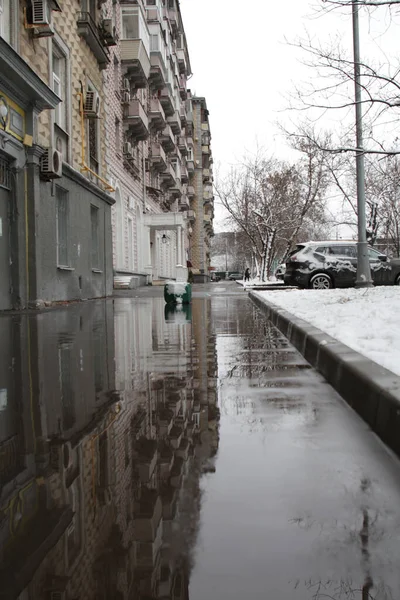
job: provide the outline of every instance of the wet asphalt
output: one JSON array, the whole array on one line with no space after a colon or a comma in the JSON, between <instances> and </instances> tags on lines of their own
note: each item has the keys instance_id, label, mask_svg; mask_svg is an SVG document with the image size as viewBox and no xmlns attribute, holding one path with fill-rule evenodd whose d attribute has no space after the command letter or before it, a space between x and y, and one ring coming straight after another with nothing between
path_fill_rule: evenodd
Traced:
<instances>
[{"instance_id":1,"label":"wet asphalt","mask_svg":"<svg viewBox=\"0 0 400 600\"><path fill-rule=\"evenodd\" d=\"M400 464L353 411L259 311L237 283L194 285L192 305L174 311L165 306L161 289L156 286L118 292L113 300L89 302L41 314L0 317L0 598L25 600L47 598L62 589L63 600L89 599L292 600L400 600Z\"/></svg>"}]
</instances>

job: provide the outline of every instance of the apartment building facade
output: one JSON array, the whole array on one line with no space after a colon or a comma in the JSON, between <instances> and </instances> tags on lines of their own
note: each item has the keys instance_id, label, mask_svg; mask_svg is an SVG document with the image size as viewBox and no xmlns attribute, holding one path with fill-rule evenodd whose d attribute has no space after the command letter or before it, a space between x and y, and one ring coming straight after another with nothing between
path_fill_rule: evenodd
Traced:
<instances>
[{"instance_id":1,"label":"apartment building facade","mask_svg":"<svg viewBox=\"0 0 400 600\"><path fill-rule=\"evenodd\" d=\"M192 98L186 84L192 69L178 0L78 1L60 3L56 0L1 0L0 12L0 309L37 307L57 301L76 300L111 295L114 281L142 284L165 278L187 280L189 265L195 273L207 275L208 245L213 219L205 212L201 172L205 160L194 132L198 101Z\"/></svg>"},{"instance_id":2,"label":"apartment building facade","mask_svg":"<svg viewBox=\"0 0 400 600\"><path fill-rule=\"evenodd\" d=\"M185 34L178 0L148 0L106 4L107 16L113 15L115 31L120 42L111 50L112 59L107 71L107 88L108 106L107 123L109 175L115 189L115 205L113 211L113 252L116 281L123 282L135 278L141 283L166 278L186 279L189 247L189 223L187 217L192 189L189 183L192 162L188 158L193 151L193 139L191 133L191 113L186 80L192 75Z\"/></svg>"},{"instance_id":3,"label":"apartment building facade","mask_svg":"<svg viewBox=\"0 0 400 600\"><path fill-rule=\"evenodd\" d=\"M195 282L204 282L209 280L210 274L209 268L211 263L211 240L213 236L214 203L213 190L213 173L212 168L213 160L211 150L211 137L208 108L205 97L195 97L192 99L193 115L194 159L194 173L193 180L194 195L189 215L192 220L191 249L191 261L193 265L193 273Z\"/></svg>"},{"instance_id":4,"label":"apartment building facade","mask_svg":"<svg viewBox=\"0 0 400 600\"><path fill-rule=\"evenodd\" d=\"M1 237L3 262L0 270L2 282L1 308L40 306L41 302L48 302L106 296L112 292L111 231L111 207L115 201L110 195L112 188L106 180L103 71L109 61L109 39L97 24L101 15L98 3L91 0L81 3L76 0L60 4L55 0L2 0L0 58L0 90L2 109L0 164L2 173L0 183L3 233Z\"/></svg>"}]
</instances>

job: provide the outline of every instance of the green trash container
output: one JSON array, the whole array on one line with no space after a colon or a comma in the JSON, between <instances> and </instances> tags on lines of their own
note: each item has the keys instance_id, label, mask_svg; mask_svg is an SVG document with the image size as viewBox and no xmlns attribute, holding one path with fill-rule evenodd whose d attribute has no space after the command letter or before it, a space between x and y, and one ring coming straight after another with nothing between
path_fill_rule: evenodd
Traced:
<instances>
[{"instance_id":1,"label":"green trash container","mask_svg":"<svg viewBox=\"0 0 400 600\"><path fill-rule=\"evenodd\" d=\"M164 299L167 304L191 304L191 284L184 282L169 281L165 284L164 289Z\"/></svg>"}]
</instances>

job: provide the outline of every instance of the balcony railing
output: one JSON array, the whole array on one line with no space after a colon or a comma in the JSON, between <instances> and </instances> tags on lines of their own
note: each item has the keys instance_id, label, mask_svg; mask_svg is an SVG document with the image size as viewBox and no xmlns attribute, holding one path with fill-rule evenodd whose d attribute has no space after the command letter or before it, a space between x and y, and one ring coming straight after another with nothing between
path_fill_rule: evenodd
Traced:
<instances>
[{"instance_id":1,"label":"balcony railing","mask_svg":"<svg viewBox=\"0 0 400 600\"><path fill-rule=\"evenodd\" d=\"M172 94L169 85L166 85L161 91L159 98L162 105L165 113L167 117L174 115L175 109Z\"/></svg>"},{"instance_id":2,"label":"balcony railing","mask_svg":"<svg viewBox=\"0 0 400 600\"><path fill-rule=\"evenodd\" d=\"M89 12L79 12L77 18L77 27L78 35L84 39L92 51L96 58L99 65L100 69L106 68L110 61L109 53L102 40L99 29Z\"/></svg>"},{"instance_id":3,"label":"balcony railing","mask_svg":"<svg viewBox=\"0 0 400 600\"><path fill-rule=\"evenodd\" d=\"M161 131L165 128L166 124L166 119L165 114L160 102L157 98L151 98L150 101L149 115L150 123L151 127L156 131Z\"/></svg>"},{"instance_id":4,"label":"balcony railing","mask_svg":"<svg viewBox=\"0 0 400 600\"><path fill-rule=\"evenodd\" d=\"M163 60L158 52L150 52L150 64L151 64L149 80L151 85L153 89L160 89L164 88L166 83L165 76L165 65Z\"/></svg>"},{"instance_id":5,"label":"balcony railing","mask_svg":"<svg viewBox=\"0 0 400 600\"><path fill-rule=\"evenodd\" d=\"M176 147L175 138L173 134L169 125L167 125L159 136L159 139L164 148L167 152L172 152L175 148Z\"/></svg>"},{"instance_id":6,"label":"balcony railing","mask_svg":"<svg viewBox=\"0 0 400 600\"><path fill-rule=\"evenodd\" d=\"M158 171L164 170L167 166L167 160L166 155L163 148L160 143L154 142L151 145L151 152L150 163L153 168Z\"/></svg>"},{"instance_id":7,"label":"balcony railing","mask_svg":"<svg viewBox=\"0 0 400 600\"><path fill-rule=\"evenodd\" d=\"M173 115L168 117L167 120L172 130L175 135L179 135L181 132L181 121L180 116L177 111L174 111Z\"/></svg>"},{"instance_id":8,"label":"balcony railing","mask_svg":"<svg viewBox=\"0 0 400 600\"><path fill-rule=\"evenodd\" d=\"M125 109L124 118L124 124L128 127L130 135L138 141L146 140L149 136L149 124L147 115L138 99L133 99Z\"/></svg>"},{"instance_id":9,"label":"balcony railing","mask_svg":"<svg viewBox=\"0 0 400 600\"><path fill-rule=\"evenodd\" d=\"M122 66L126 69L127 75L134 84L136 88L142 88L146 87L150 73L150 60L146 49L141 39L120 39L120 53Z\"/></svg>"}]
</instances>

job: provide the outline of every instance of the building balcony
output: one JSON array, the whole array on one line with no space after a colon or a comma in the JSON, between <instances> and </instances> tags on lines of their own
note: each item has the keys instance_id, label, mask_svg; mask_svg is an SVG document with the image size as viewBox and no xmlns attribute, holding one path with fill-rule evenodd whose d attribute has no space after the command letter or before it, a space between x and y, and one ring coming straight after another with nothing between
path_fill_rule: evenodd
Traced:
<instances>
[{"instance_id":1,"label":"building balcony","mask_svg":"<svg viewBox=\"0 0 400 600\"><path fill-rule=\"evenodd\" d=\"M150 99L149 118L150 127L155 131L161 131L165 128L166 124L166 119L164 111L159 100L155 98Z\"/></svg>"},{"instance_id":2,"label":"building balcony","mask_svg":"<svg viewBox=\"0 0 400 600\"><path fill-rule=\"evenodd\" d=\"M163 171L167 166L167 160L166 155L163 148L161 144L157 142L153 142L151 145L151 155L149 158L151 167L157 171Z\"/></svg>"},{"instance_id":3,"label":"building balcony","mask_svg":"<svg viewBox=\"0 0 400 600\"><path fill-rule=\"evenodd\" d=\"M187 214L187 218L189 221L193 223L194 222L196 218L196 214L194 210L188 210Z\"/></svg>"},{"instance_id":4,"label":"building balcony","mask_svg":"<svg viewBox=\"0 0 400 600\"><path fill-rule=\"evenodd\" d=\"M182 100L186 100L187 98L187 81L185 76L183 75L181 75L179 79L179 88L180 96Z\"/></svg>"},{"instance_id":5,"label":"building balcony","mask_svg":"<svg viewBox=\"0 0 400 600\"><path fill-rule=\"evenodd\" d=\"M162 18L161 15L156 7L152 8L147 8L147 12L146 10L147 16L147 21L150 22L161 22Z\"/></svg>"},{"instance_id":6,"label":"building balcony","mask_svg":"<svg viewBox=\"0 0 400 600\"><path fill-rule=\"evenodd\" d=\"M210 147L211 146L203 144L205 145L202 145L201 150L203 155L204 154L209 155L210 153Z\"/></svg>"},{"instance_id":7,"label":"building balcony","mask_svg":"<svg viewBox=\"0 0 400 600\"><path fill-rule=\"evenodd\" d=\"M159 98L162 105L165 113L167 117L174 115L175 109L172 92L169 85L166 85L161 91Z\"/></svg>"},{"instance_id":8,"label":"building balcony","mask_svg":"<svg viewBox=\"0 0 400 600\"><path fill-rule=\"evenodd\" d=\"M178 33L178 29L177 12L175 8L168 8L167 13L168 18L174 35L175 37Z\"/></svg>"},{"instance_id":9,"label":"building balcony","mask_svg":"<svg viewBox=\"0 0 400 600\"><path fill-rule=\"evenodd\" d=\"M207 168L204 168L202 172L203 180L203 182L210 182L211 180L212 175L211 174L211 170Z\"/></svg>"},{"instance_id":10,"label":"building balcony","mask_svg":"<svg viewBox=\"0 0 400 600\"><path fill-rule=\"evenodd\" d=\"M208 122L204 122L201 124L201 128L203 132L208 132L210 131L209 127L209 123Z\"/></svg>"},{"instance_id":11,"label":"building balcony","mask_svg":"<svg viewBox=\"0 0 400 600\"><path fill-rule=\"evenodd\" d=\"M180 116L177 111L174 111L173 115L167 117L167 121L175 135L179 135L181 132L181 121Z\"/></svg>"},{"instance_id":12,"label":"building balcony","mask_svg":"<svg viewBox=\"0 0 400 600\"><path fill-rule=\"evenodd\" d=\"M192 186L188 186L187 189L187 194L190 199L193 199L195 196L195 188Z\"/></svg>"},{"instance_id":13,"label":"building balcony","mask_svg":"<svg viewBox=\"0 0 400 600\"><path fill-rule=\"evenodd\" d=\"M146 140L149 136L149 124L148 117L143 107L138 99L132 99L125 109L124 116L124 124L128 131L128 134L133 137L137 141L141 141Z\"/></svg>"},{"instance_id":14,"label":"building balcony","mask_svg":"<svg viewBox=\"0 0 400 600\"><path fill-rule=\"evenodd\" d=\"M190 202L187 196L188 195L183 194L180 199L179 202L179 209L181 212L185 211L190 210Z\"/></svg>"},{"instance_id":15,"label":"building balcony","mask_svg":"<svg viewBox=\"0 0 400 600\"><path fill-rule=\"evenodd\" d=\"M188 171L186 166L182 166L181 169L181 179L182 183L188 183L189 179L189 176Z\"/></svg>"},{"instance_id":16,"label":"building balcony","mask_svg":"<svg viewBox=\"0 0 400 600\"><path fill-rule=\"evenodd\" d=\"M135 541L146 542L153 542L157 537L158 530L162 517L162 502L156 490L143 488L142 489L141 497L134 511L135 531L134 537Z\"/></svg>"},{"instance_id":17,"label":"building balcony","mask_svg":"<svg viewBox=\"0 0 400 600\"><path fill-rule=\"evenodd\" d=\"M122 39L120 42L120 51L121 63L126 72L127 76L137 88L142 88L146 87L150 73L150 60L146 49L141 39L130 40L132 39Z\"/></svg>"},{"instance_id":18,"label":"building balcony","mask_svg":"<svg viewBox=\"0 0 400 600\"><path fill-rule=\"evenodd\" d=\"M184 105L181 105L180 110L180 117L181 125L182 127L186 127L187 123L187 120L186 109Z\"/></svg>"},{"instance_id":19,"label":"building balcony","mask_svg":"<svg viewBox=\"0 0 400 600\"><path fill-rule=\"evenodd\" d=\"M194 144L193 137L191 136L189 136L186 138L188 149L194 149Z\"/></svg>"},{"instance_id":20,"label":"building balcony","mask_svg":"<svg viewBox=\"0 0 400 600\"><path fill-rule=\"evenodd\" d=\"M165 188L170 188L176 184L176 175L174 170L171 164L168 163L165 169L160 173L160 177L162 184Z\"/></svg>"},{"instance_id":21,"label":"building balcony","mask_svg":"<svg viewBox=\"0 0 400 600\"><path fill-rule=\"evenodd\" d=\"M179 198L181 198L182 194L182 186L181 182L177 177L174 184L169 188L169 192L174 199Z\"/></svg>"},{"instance_id":22,"label":"building balcony","mask_svg":"<svg viewBox=\"0 0 400 600\"><path fill-rule=\"evenodd\" d=\"M195 172L195 168L194 161L192 160L187 160L186 164L188 171L189 175L194 173Z\"/></svg>"},{"instance_id":23,"label":"building balcony","mask_svg":"<svg viewBox=\"0 0 400 600\"><path fill-rule=\"evenodd\" d=\"M161 143L163 147L166 152L171 152L175 149L176 145L175 138L169 125L166 125L166 126L162 132L159 136L159 140Z\"/></svg>"},{"instance_id":24,"label":"building balcony","mask_svg":"<svg viewBox=\"0 0 400 600\"><path fill-rule=\"evenodd\" d=\"M177 51L178 65L180 74L183 75L187 73L187 61L186 54L184 50L185 49L178 49Z\"/></svg>"},{"instance_id":25,"label":"building balcony","mask_svg":"<svg viewBox=\"0 0 400 600\"><path fill-rule=\"evenodd\" d=\"M178 147L180 151L183 156L186 156L188 152L188 148L186 138L185 138L181 136L181 137L178 138Z\"/></svg>"},{"instance_id":26,"label":"building balcony","mask_svg":"<svg viewBox=\"0 0 400 600\"><path fill-rule=\"evenodd\" d=\"M108 49L105 46L101 38L99 29L89 12L79 12L77 19L77 29L78 35L84 39L96 58L100 69L105 69L108 65L110 61Z\"/></svg>"},{"instance_id":27,"label":"building balcony","mask_svg":"<svg viewBox=\"0 0 400 600\"><path fill-rule=\"evenodd\" d=\"M150 86L154 89L162 89L166 86L165 73L166 69L165 68L164 62L161 56L158 52L151 52L150 57L150 71L149 80Z\"/></svg>"},{"instance_id":28,"label":"building balcony","mask_svg":"<svg viewBox=\"0 0 400 600\"><path fill-rule=\"evenodd\" d=\"M203 191L203 204L206 205L211 205L213 202L213 197L212 188L205 188Z\"/></svg>"},{"instance_id":29,"label":"building balcony","mask_svg":"<svg viewBox=\"0 0 400 600\"><path fill-rule=\"evenodd\" d=\"M203 220L204 226L207 232L212 232L213 228L212 221L212 215L210 214L204 213L203 218Z\"/></svg>"}]
</instances>

